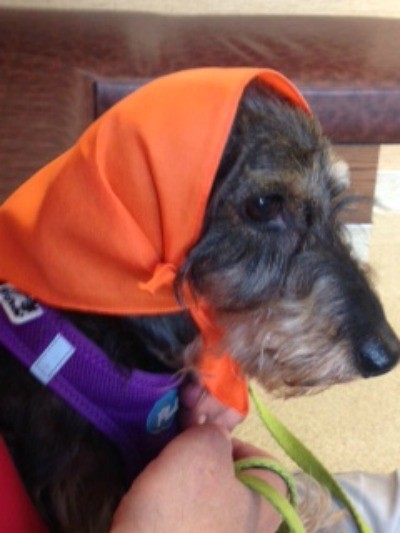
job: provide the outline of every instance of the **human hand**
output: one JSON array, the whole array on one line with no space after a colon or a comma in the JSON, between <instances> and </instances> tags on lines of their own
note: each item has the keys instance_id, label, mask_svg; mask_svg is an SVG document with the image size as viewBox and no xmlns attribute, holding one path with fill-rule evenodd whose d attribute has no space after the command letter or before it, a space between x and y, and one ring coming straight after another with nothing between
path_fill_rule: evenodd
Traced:
<instances>
[{"instance_id":1,"label":"human hand","mask_svg":"<svg viewBox=\"0 0 400 533\"><path fill-rule=\"evenodd\" d=\"M235 440L231 441L228 433L216 425L206 424L193 427L185 431L172 441L161 453L138 477L122 500L114 516L112 533L127 533L131 531L137 533L195 533L199 532L222 533L274 533L280 522L279 514L259 495L251 491L235 478L233 461L253 456L267 456L262 451L248 444ZM271 472L255 470L248 472L264 480L285 495L286 487L280 477Z\"/></svg>"},{"instance_id":2,"label":"human hand","mask_svg":"<svg viewBox=\"0 0 400 533\"><path fill-rule=\"evenodd\" d=\"M238 424L244 420L244 416L239 413L235 410L227 407L221 403L205 389L197 379L193 378L180 388L180 424L183 430L192 426L205 423L217 425L231 432Z\"/></svg>"}]
</instances>

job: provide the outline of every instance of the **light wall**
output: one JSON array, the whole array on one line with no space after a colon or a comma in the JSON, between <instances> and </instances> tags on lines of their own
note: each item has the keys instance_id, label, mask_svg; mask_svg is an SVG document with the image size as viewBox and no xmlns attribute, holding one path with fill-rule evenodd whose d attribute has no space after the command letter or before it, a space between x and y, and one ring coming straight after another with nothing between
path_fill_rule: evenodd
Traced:
<instances>
[{"instance_id":1,"label":"light wall","mask_svg":"<svg viewBox=\"0 0 400 533\"><path fill-rule=\"evenodd\" d=\"M311 0L300 2L296 0L166 0L0 0L0 6L40 8L93 9L131 10L167 13L218 13L253 14L262 13L266 14L319 15L360 16L391 17L400 19L400 2L396 0L370 0L366 2L362 0L336 0L332 3L325 0Z\"/></svg>"}]
</instances>

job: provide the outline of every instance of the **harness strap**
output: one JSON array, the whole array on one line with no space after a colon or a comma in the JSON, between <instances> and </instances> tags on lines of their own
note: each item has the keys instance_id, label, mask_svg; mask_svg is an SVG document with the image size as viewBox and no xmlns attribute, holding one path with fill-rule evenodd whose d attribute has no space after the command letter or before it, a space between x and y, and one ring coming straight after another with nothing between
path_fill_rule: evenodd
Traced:
<instances>
[{"instance_id":1,"label":"harness strap","mask_svg":"<svg viewBox=\"0 0 400 533\"><path fill-rule=\"evenodd\" d=\"M8 284L0 285L0 342L16 359L20 361L39 382L54 392L116 445L125 464L128 481L153 459L178 432L176 414L179 407L178 390L182 377L172 374L153 374L138 370L130 371L115 365L100 348L87 338L58 312L20 293Z\"/></svg>"}]
</instances>

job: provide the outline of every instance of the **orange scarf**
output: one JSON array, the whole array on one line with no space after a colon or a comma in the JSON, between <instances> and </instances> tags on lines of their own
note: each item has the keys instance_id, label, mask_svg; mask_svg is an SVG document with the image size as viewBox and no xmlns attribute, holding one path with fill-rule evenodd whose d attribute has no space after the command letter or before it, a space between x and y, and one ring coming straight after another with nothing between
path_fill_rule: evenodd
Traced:
<instances>
[{"instance_id":1,"label":"orange scarf","mask_svg":"<svg viewBox=\"0 0 400 533\"><path fill-rule=\"evenodd\" d=\"M244 88L257 77L309 113L309 107L294 86L276 71L253 68L205 68L180 72L160 78L133 93L92 124L72 148L38 172L11 196L0 208L0 278L41 301L57 308L121 315L150 315L182 311L174 296L173 283L177 272L199 237L209 194ZM199 362L203 383L217 399L243 413L247 412L247 394L245 382L232 359L205 353ZM189 301L189 310L207 340L209 326L203 312Z\"/></svg>"}]
</instances>

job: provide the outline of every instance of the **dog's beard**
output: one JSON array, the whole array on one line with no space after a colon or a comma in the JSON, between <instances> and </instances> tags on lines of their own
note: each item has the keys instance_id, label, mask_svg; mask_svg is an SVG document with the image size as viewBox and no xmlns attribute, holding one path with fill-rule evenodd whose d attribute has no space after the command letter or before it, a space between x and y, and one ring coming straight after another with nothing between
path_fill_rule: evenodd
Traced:
<instances>
[{"instance_id":1,"label":"dog's beard","mask_svg":"<svg viewBox=\"0 0 400 533\"><path fill-rule=\"evenodd\" d=\"M269 391L277 395L287 397L318 392L334 384L349 381L359 376L353 362L351 343L345 339L336 340L334 333L330 336L327 332L334 329L322 315L316 318L309 301L296 301L290 302L282 300L268 310L249 313L232 314L221 317L226 333L222 349L232 354L233 358L238 361L245 374L256 379Z\"/></svg>"}]
</instances>

